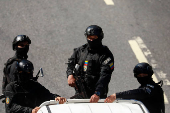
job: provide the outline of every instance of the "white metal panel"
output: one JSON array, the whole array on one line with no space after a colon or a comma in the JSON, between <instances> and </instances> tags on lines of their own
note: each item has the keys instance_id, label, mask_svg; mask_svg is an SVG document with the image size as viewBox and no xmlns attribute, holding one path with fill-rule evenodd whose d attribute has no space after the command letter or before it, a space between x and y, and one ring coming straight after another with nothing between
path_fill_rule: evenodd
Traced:
<instances>
[{"instance_id":1,"label":"white metal panel","mask_svg":"<svg viewBox=\"0 0 170 113\"><path fill-rule=\"evenodd\" d=\"M90 111L92 110L90 109L88 104L68 104L69 107L72 112L73 113L94 113Z\"/></svg>"},{"instance_id":2,"label":"white metal panel","mask_svg":"<svg viewBox=\"0 0 170 113\"><path fill-rule=\"evenodd\" d=\"M123 106L125 107L125 106L133 113L143 113L142 109L141 108L138 104L128 104L122 103Z\"/></svg>"},{"instance_id":3,"label":"white metal panel","mask_svg":"<svg viewBox=\"0 0 170 113\"><path fill-rule=\"evenodd\" d=\"M133 100L120 100L123 102L106 103L90 103L86 100L81 100L84 102L82 102L79 100L70 100L70 102L67 101L65 104L58 104L58 103L53 101L49 102L44 102L41 108L38 112L39 113L148 113L147 108L139 101ZM54 105L47 105L49 104L56 104Z\"/></svg>"},{"instance_id":4,"label":"white metal panel","mask_svg":"<svg viewBox=\"0 0 170 113\"><path fill-rule=\"evenodd\" d=\"M112 113L132 113L129 108L122 105L123 104L115 103L108 103L109 108L111 109Z\"/></svg>"},{"instance_id":5,"label":"white metal panel","mask_svg":"<svg viewBox=\"0 0 170 113\"><path fill-rule=\"evenodd\" d=\"M92 113L112 113L108 105L106 104L96 103L92 103L94 104L89 104L89 108L91 109Z\"/></svg>"}]
</instances>

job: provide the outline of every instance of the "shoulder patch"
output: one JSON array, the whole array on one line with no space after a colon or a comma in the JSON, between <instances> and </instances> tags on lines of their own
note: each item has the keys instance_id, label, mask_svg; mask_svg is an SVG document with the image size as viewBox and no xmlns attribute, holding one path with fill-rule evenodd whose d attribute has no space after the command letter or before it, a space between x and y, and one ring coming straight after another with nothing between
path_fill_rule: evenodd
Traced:
<instances>
[{"instance_id":1,"label":"shoulder patch","mask_svg":"<svg viewBox=\"0 0 170 113\"><path fill-rule=\"evenodd\" d=\"M9 104L10 100L9 97L6 97L6 104Z\"/></svg>"},{"instance_id":2,"label":"shoulder patch","mask_svg":"<svg viewBox=\"0 0 170 113\"><path fill-rule=\"evenodd\" d=\"M111 58L109 57L103 62L103 64L107 64L110 60L111 62Z\"/></svg>"},{"instance_id":3,"label":"shoulder patch","mask_svg":"<svg viewBox=\"0 0 170 113\"><path fill-rule=\"evenodd\" d=\"M114 66L112 61L109 65L112 71L113 68L114 70Z\"/></svg>"},{"instance_id":4,"label":"shoulder patch","mask_svg":"<svg viewBox=\"0 0 170 113\"><path fill-rule=\"evenodd\" d=\"M84 64L84 72L86 72L88 64L88 61L85 61Z\"/></svg>"}]
</instances>

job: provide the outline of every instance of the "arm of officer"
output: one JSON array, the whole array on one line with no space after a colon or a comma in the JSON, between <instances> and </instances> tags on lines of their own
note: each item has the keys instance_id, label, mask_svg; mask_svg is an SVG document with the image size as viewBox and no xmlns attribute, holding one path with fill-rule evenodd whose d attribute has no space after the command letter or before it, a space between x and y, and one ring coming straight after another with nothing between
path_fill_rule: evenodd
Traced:
<instances>
[{"instance_id":1,"label":"arm of officer","mask_svg":"<svg viewBox=\"0 0 170 113\"><path fill-rule=\"evenodd\" d=\"M37 113L40 108L41 107L34 107L36 108L32 109L32 113Z\"/></svg>"},{"instance_id":2,"label":"arm of officer","mask_svg":"<svg viewBox=\"0 0 170 113\"><path fill-rule=\"evenodd\" d=\"M39 99L37 101L40 103L51 100L56 99L54 100L59 101L59 104L64 104L62 103L66 102L66 98L59 96L61 95L51 93L51 92L39 83L37 81L36 85L37 83L36 87L37 85L38 89L37 87L38 91Z\"/></svg>"},{"instance_id":3,"label":"arm of officer","mask_svg":"<svg viewBox=\"0 0 170 113\"><path fill-rule=\"evenodd\" d=\"M99 92L100 92L100 95L104 93L105 93L105 89L108 85L110 81L112 72L113 72L114 68L114 59L112 54L109 55L104 57L104 60L102 60L101 70L100 73L100 77L96 85L96 90L94 91ZM99 95L98 98L96 94L95 94L91 96L90 102L98 102L99 98L100 99Z\"/></svg>"},{"instance_id":4,"label":"arm of officer","mask_svg":"<svg viewBox=\"0 0 170 113\"><path fill-rule=\"evenodd\" d=\"M150 97L154 95L155 90L153 85L148 85L145 87L132 90L125 91L117 93L115 93L109 96L105 99L105 102L109 102L109 103L114 101L118 98L127 99L135 99L139 100L137 99L142 99Z\"/></svg>"},{"instance_id":5,"label":"arm of officer","mask_svg":"<svg viewBox=\"0 0 170 113\"><path fill-rule=\"evenodd\" d=\"M73 75L69 75L68 78L68 85L72 87L75 87L76 85L75 81L76 83L76 81Z\"/></svg>"},{"instance_id":6,"label":"arm of officer","mask_svg":"<svg viewBox=\"0 0 170 113\"><path fill-rule=\"evenodd\" d=\"M73 71L75 67L76 63L77 65L78 50L77 48L75 49L74 50L74 51L72 55L68 60L68 64L67 71L66 70L68 81L68 85L72 87L75 87L76 83L75 85L75 79L73 75Z\"/></svg>"},{"instance_id":7,"label":"arm of officer","mask_svg":"<svg viewBox=\"0 0 170 113\"><path fill-rule=\"evenodd\" d=\"M23 106L22 106L18 103L17 96L18 96L15 92L13 86L10 84L8 84L6 88L5 94L6 98L5 109L6 107L6 112L9 113L32 113L32 108L27 107Z\"/></svg>"}]
</instances>

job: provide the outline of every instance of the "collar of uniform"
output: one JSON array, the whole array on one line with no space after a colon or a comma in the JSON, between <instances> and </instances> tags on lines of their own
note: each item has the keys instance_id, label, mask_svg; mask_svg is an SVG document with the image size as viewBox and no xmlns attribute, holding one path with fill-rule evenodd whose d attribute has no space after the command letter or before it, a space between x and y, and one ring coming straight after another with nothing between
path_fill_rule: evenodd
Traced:
<instances>
[{"instance_id":1,"label":"collar of uniform","mask_svg":"<svg viewBox=\"0 0 170 113\"><path fill-rule=\"evenodd\" d=\"M96 49L95 50L90 48L88 44L87 48L89 53L97 53L101 52L101 51L103 47L102 45L100 48Z\"/></svg>"}]
</instances>

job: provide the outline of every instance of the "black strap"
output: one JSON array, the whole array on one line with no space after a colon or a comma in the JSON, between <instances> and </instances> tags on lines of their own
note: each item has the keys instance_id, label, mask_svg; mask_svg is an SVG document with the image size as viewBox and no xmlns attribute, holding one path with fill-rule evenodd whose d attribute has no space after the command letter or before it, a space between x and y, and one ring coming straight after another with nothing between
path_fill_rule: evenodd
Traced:
<instances>
[{"instance_id":1,"label":"black strap","mask_svg":"<svg viewBox=\"0 0 170 113\"><path fill-rule=\"evenodd\" d=\"M163 80L159 81L161 82L155 83L159 85L160 83L161 88L163 84Z\"/></svg>"},{"instance_id":2,"label":"black strap","mask_svg":"<svg viewBox=\"0 0 170 113\"><path fill-rule=\"evenodd\" d=\"M161 113L165 113L165 108L164 101L164 97L162 94L163 98L162 96L161 109ZM161 88L163 84L163 80L159 81L161 82L155 83L159 85L160 83ZM163 90L162 89L163 94L164 94Z\"/></svg>"}]
</instances>

